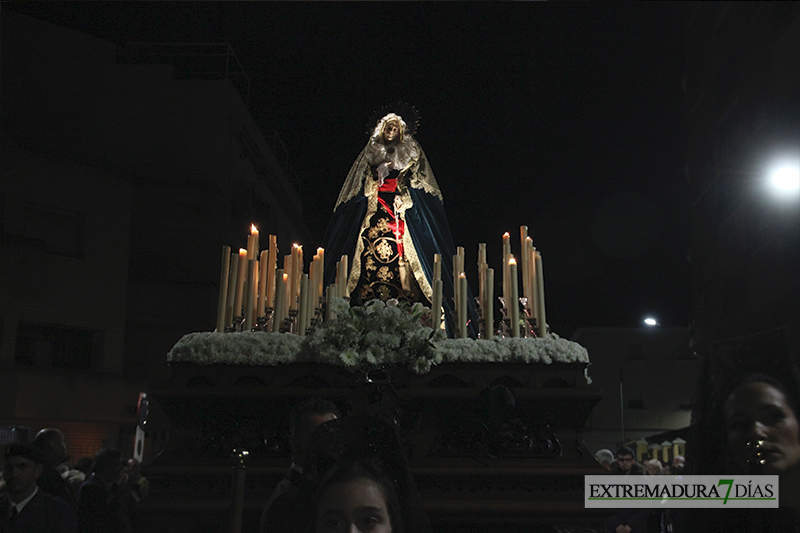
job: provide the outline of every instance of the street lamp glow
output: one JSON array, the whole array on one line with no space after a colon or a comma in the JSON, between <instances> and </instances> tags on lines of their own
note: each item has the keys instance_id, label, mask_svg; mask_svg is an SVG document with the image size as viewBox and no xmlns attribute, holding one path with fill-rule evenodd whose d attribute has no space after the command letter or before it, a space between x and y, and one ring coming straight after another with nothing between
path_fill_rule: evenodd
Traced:
<instances>
[{"instance_id":1,"label":"street lamp glow","mask_svg":"<svg viewBox=\"0 0 800 533\"><path fill-rule=\"evenodd\" d=\"M644 324L650 327L654 327L654 326L658 325L658 323L656 319L651 317L648 317L644 319Z\"/></svg>"},{"instance_id":2,"label":"street lamp glow","mask_svg":"<svg viewBox=\"0 0 800 533\"><path fill-rule=\"evenodd\" d=\"M772 172L770 176L769 183L773 191L777 194L782 195L795 194L800 191L800 163L795 163L791 164L786 164L776 167Z\"/></svg>"}]
</instances>

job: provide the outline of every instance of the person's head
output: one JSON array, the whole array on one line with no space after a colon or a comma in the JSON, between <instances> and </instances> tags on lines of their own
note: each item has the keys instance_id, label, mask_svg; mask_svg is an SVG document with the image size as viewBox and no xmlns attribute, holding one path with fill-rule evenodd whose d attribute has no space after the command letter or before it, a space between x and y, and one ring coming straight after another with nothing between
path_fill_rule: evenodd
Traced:
<instances>
[{"instance_id":1,"label":"person's head","mask_svg":"<svg viewBox=\"0 0 800 533\"><path fill-rule=\"evenodd\" d=\"M27 443L17 442L9 445L4 455L5 462L3 472L3 477L6 483L9 495L15 503L23 500L32 494L36 487L37 481L43 471L46 460L40 449Z\"/></svg>"},{"instance_id":2,"label":"person's head","mask_svg":"<svg viewBox=\"0 0 800 533\"><path fill-rule=\"evenodd\" d=\"M91 469L92 473L107 483L120 483L124 470L125 463L122 458L120 450L112 448L108 448L99 451L95 456Z\"/></svg>"},{"instance_id":3,"label":"person's head","mask_svg":"<svg viewBox=\"0 0 800 533\"><path fill-rule=\"evenodd\" d=\"M663 469L660 461L654 458L646 461L644 465L646 474L653 475L659 475L663 473Z\"/></svg>"},{"instance_id":4,"label":"person's head","mask_svg":"<svg viewBox=\"0 0 800 533\"><path fill-rule=\"evenodd\" d=\"M634 463L634 452L629 448L625 446L619 448L616 452L616 460L618 465L621 472L626 473L630 471Z\"/></svg>"},{"instance_id":5,"label":"person's head","mask_svg":"<svg viewBox=\"0 0 800 533\"><path fill-rule=\"evenodd\" d=\"M406 124L400 116L393 113L389 113L378 122L373 138L378 140L384 144L395 144L403 141L405 134Z\"/></svg>"},{"instance_id":6,"label":"person's head","mask_svg":"<svg viewBox=\"0 0 800 533\"><path fill-rule=\"evenodd\" d=\"M65 462L68 458L67 453L66 441L62 432L55 428L44 428L37 433L32 443L39 448L43 453L46 459L48 465L55 467Z\"/></svg>"},{"instance_id":7,"label":"person's head","mask_svg":"<svg viewBox=\"0 0 800 533\"><path fill-rule=\"evenodd\" d=\"M289 417L289 436L293 462L302 466L307 459L309 439L314 431L320 424L339 417L339 411L335 404L327 400L319 398L313 398L296 405L291 411Z\"/></svg>"},{"instance_id":8,"label":"person's head","mask_svg":"<svg viewBox=\"0 0 800 533\"><path fill-rule=\"evenodd\" d=\"M610 450L606 449L602 449L595 452L595 457L600 464L607 470L610 470L611 464L614 460L614 455Z\"/></svg>"},{"instance_id":9,"label":"person's head","mask_svg":"<svg viewBox=\"0 0 800 533\"><path fill-rule=\"evenodd\" d=\"M334 467L323 479L317 492L315 528L315 533L353 533L357 532L384 533L402 533L402 524L399 501L393 484L375 463L359 459L345 462Z\"/></svg>"},{"instance_id":10,"label":"person's head","mask_svg":"<svg viewBox=\"0 0 800 533\"><path fill-rule=\"evenodd\" d=\"M764 474L778 474L800 466L800 428L796 401L779 380L764 374L754 374L745 378L733 386L723 405L723 414L727 435L727 442L738 467L744 471L754 470Z\"/></svg>"}]
</instances>

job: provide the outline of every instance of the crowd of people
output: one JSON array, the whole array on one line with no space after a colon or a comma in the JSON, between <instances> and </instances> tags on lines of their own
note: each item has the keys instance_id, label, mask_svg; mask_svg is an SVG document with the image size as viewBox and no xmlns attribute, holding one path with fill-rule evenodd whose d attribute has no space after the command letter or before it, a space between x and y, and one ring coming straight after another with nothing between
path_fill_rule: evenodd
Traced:
<instances>
[{"instance_id":1,"label":"crowd of people","mask_svg":"<svg viewBox=\"0 0 800 533\"><path fill-rule=\"evenodd\" d=\"M771 372L749 371L748 365L764 367L751 350L739 351L725 359L728 368L736 368L737 376L714 370L702 382L710 385L696 405L687 441L687 457L675 456L668 464L652 457L639 463L633 450L622 445L614 454L608 449L599 450L594 456L610 475L639 475L766 474L779 476L779 509L705 509L685 510L615 509L604 524L609 533L776 532L800 533L800 380L794 356L787 359L789 367L776 366ZM266 503L259 525L259 533L343 533L352 531L379 533L427 533L432 530L393 423L389 419L357 412L342 418L336 405L326 399L314 398L300 402L291 409L288 426L292 463ZM3 474L4 487L0 487L0 533L32 532L55 533L127 533L135 531L135 514L132 510L138 500L147 495L148 485L134 460L125 461L119 449L103 449L93 457L67 466L67 452L63 434L53 427L41 430L31 443L15 442L5 448Z\"/></svg>"},{"instance_id":2,"label":"crowd of people","mask_svg":"<svg viewBox=\"0 0 800 533\"><path fill-rule=\"evenodd\" d=\"M135 529L133 506L148 493L148 481L140 474L138 461L132 458L126 461L119 450L112 448L101 449L93 458L80 459L71 468L67 463L67 448L63 433L55 428L46 428L39 431L32 442L13 442L4 451L3 485L0 489L0 533L132 533Z\"/></svg>"}]
</instances>

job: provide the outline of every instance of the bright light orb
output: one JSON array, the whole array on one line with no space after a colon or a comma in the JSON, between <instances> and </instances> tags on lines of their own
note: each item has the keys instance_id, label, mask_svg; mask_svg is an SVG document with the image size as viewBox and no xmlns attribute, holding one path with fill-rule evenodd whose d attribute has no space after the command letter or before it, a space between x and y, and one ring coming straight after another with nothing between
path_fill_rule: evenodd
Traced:
<instances>
[{"instance_id":1,"label":"bright light orb","mask_svg":"<svg viewBox=\"0 0 800 533\"><path fill-rule=\"evenodd\" d=\"M650 327L652 327L658 325L658 323L656 319L651 317L648 317L644 319L644 324Z\"/></svg>"},{"instance_id":2,"label":"bright light orb","mask_svg":"<svg viewBox=\"0 0 800 533\"><path fill-rule=\"evenodd\" d=\"M776 168L771 174L769 182L772 189L778 194L791 194L800 192L800 164L788 164Z\"/></svg>"}]
</instances>

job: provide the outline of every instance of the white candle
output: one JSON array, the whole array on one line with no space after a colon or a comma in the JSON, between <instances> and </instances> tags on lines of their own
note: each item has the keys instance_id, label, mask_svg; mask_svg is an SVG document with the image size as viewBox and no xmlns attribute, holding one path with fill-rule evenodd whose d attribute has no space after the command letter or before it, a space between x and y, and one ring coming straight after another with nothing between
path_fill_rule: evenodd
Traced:
<instances>
[{"instance_id":1,"label":"white candle","mask_svg":"<svg viewBox=\"0 0 800 533\"><path fill-rule=\"evenodd\" d=\"M440 279L434 279L433 296L433 300L431 310L432 327L434 331L440 330L441 326L442 310L443 288L443 281Z\"/></svg>"},{"instance_id":2,"label":"white candle","mask_svg":"<svg viewBox=\"0 0 800 533\"><path fill-rule=\"evenodd\" d=\"M477 261L479 286L478 299L479 306L482 310L485 305L484 291L485 281L485 274L484 274L486 263L486 250L485 243L479 243L478 252L478 263Z\"/></svg>"},{"instance_id":3,"label":"white candle","mask_svg":"<svg viewBox=\"0 0 800 533\"><path fill-rule=\"evenodd\" d=\"M285 308L284 312L288 317L288 312L291 308L292 281L294 278L293 274L294 256L294 251L292 250L291 254L284 256L284 262L283 266L284 274L286 277L284 291L285 292L283 304Z\"/></svg>"},{"instance_id":4,"label":"white candle","mask_svg":"<svg viewBox=\"0 0 800 533\"><path fill-rule=\"evenodd\" d=\"M298 274L300 269L298 252L300 247L295 243L292 247L291 254L291 269L289 273L290 281L288 296L289 294L289 310L298 310L298 301L297 296L299 289L299 278Z\"/></svg>"},{"instance_id":5,"label":"white candle","mask_svg":"<svg viewBox=\"0 0 800 533\"><path fill-rule=\"evenodd\" d=\"M304 337L306 328L306 322L308 314L308 298L309 278L308 274L303 273L301 277L300 286L300 308L298 318L298 334Z\"/></svg>"},{"instance_id":6,"label":"white candle","mask_svg":"<svg viewBox=\"0 0 800 533\"><path fill-rule=\"evenodd\" d=\"M529 256L527 252L528 226L522 225L520 227L520 257L522 277L522 297L528 298L529 294L528 287L528 260ZM526 308L528 305L526 301Z\"/></svg>"},{"instance_id":7,"label":"white candle","mask_svg":"<svg viewBox=\"0 0 800 533\"><path fill-rule=\"evenodd\" d=\"M248 259L246 291L245 310L245 321L243 331L250 331L253 327L254 323L255 301L255 292L256 261L253 259Z\"/></svg>"},{"instance_id":8,"label":"white candle","mask_svg":"<svg viewBox=\"0 0 800 533\"><path fill-rule=\"evenodd\" d=\"M317 281L318 285L317 290L317 294L318 298L323 295L324 287L324 248L319 247L317 251L317 254L319 258L319 265L318 279ZM315 308L320 304L315 303Z\"/></svg>"},{"instance_id":9,"label":"white candle","mask_svg":"<svg viewBox=\"0 0 800 533\"><path fill-rule=\"evenodd\" d=\"M247 250L241 247L239 251L238 273L237 277L236 294L233 311L235 317L242 317L243 309L243 302L244 288L246 280L247 268Z\"/></svg>"},{"instance_id":10,"label":"white candle","mask_svg":"<svg viewBox=\"0 0 800 533\"><path fill-rule=\"evenodd\" d=\"M438 253L434 254L433 275L433 280L437 280L437 279L441 280L441 270L442 266L441 259L441 254Z\"/></svg>"},{"instance_id":11,"label":"white candle","mask_svg":"<svg viewBox=\"0 0 800 533\"><path fill-rule=\"evenodd\" d=\"M348 255L343 255L337 265L337 275L336 282L338 286L337 296L343 298L349 296L348 285Z\"/></svg>"},{"instance_id":12,"label":"white candle","mask_svg":"<svg viewBox=\"0 0 800 533\"><path fill-rule=\"evenodd\" d=\"M332 306L331 308L332 299L336 296L338 289L337 285L335 283L326 287L326 309L325 316L326 320L331 320L333 317Z\"/></svg>"},{"instance_id":13,"label":"white candle","mask_svg":"<svg viewBox=\"0 0 800 533\"><path fill-rule=\"evenodd\" d=\"M511 337L520 337L519 318L519 305L517 267L516 261L512 256L509 260L510 286L510 300L508 303L510 311L509 315L511 324Z\"/></svg>"},{"instance_id":14,"label":"white candle","mask_svg":"<svg viewBox=\"0 0 800 533\"><path fill-rule=\"evenodd\" d=\"M460 291L459 278L460 280L459 258L458 254L454 255L452 260L454 296L454 306L453 308L457 316L460 308L459 301L460 303Z\"/></svg>"},{"instance_id":15,"label":"white candle","mask_svg":"<svg viewBox=\"0 0 800 533\"><path fill-rule=\"evenodd\" d=\"M304 261L303 250L301 245L296 245L297 249L296 256L297 254L297 263L295 271L294 269L296 281L295 285L295 293L292 298L297 298L298 302L296 306L299 310L300 287L300 283L302 275L305 271L304 266Z\"/></svg>"},{"instance_id":16,"label":"white candle","mask_svg":"<svg viewBox=\"0 0 800 533\"><path fill-rule=\"evenodd\" d=\"M539 310L538 283L536 279L537 275L536 258L536 251L532 245L529 251L529 262L531 269L531 296L532 300L531 305L531 315L536 321L538 323ZM537 332L538 330L538 325L537 326Z\"/></svg>"},{"instance_id":17,"label":"white candle","mask_svg":"<svg viewBox=\"0 0 800 533\"><path fill-rule=\"evenodd\" d=\"M217 317L216 328L216 332L224 332L226 311L227 307L228 280L230 273L230 264L231 260L230 253L230 246L223 246L221 264Z\"/></svg>"},{"instance_id":18,"label":"white candle","mask_svg":"<svg viewBox=\"0 0 800 533\"><path fill-rule=\"evenodd\" d=\"M259 252L259 232L257 228L251 222L251 232L248 238L248 259L257 259Z\"/></svg>"},{"instance_id":19,"label":"white candle","mask_svg":"<svg viewBox=\"0 0 800 533\"><path fill-rule=\"evenodd\" d=\"M503 235L503 271L502 294L505 304L505 306L508 310L509 304L508 300L509 298L510 289L509 282L509 273L508 262L511 252L510 235L507 231Z\"/></svg>"},{"instance_id":20,"label":"white candle","mask_svg":"<svg viewBox=\"0 0 800 533\"><path fill-rule=\"evenodd\" d=\"M542 260L542 255L537 251L535 257L537 288L538 302L538 321L539 337L545 337L547 333L547 329L545 307L545 299L543 275Z\"/></svg>"},{"instance_id":21,"label":"white candle","mask_svg":"<svg viewBox=\"0 0 800 533\"><path fill-rule=\"evenodd\" d=\"M286 291L285 290L286 275L283 269L278 269L276 272L276 280L275 289L276 293L275 300L275 310L273 314L273 332L279 332L283 322L284 316L284 304Z\"/></svg>"},{"instance_id":22,"label":"white candle","mask_svg":"<svg viewBox=\"0 0 800 533\"><path fill-rule=\"evenodd\" d=\"M235 301L238 283L239 260L240 254L232 252L230 260L230 275L228 285L227 305L225 317L226 327L231 325L234 317Z\"/></svg>"},{"instance_id":23,"label":"white candle","mask_svg":"<svg viewBox=\"0 0 800 533\"><path fill-rule=\"evenodd\" d=\"M485 311L486 339L492 340L494 332L493 330L494 324L493 308L494 288L494 269L490 268L486 268L486 283L485 285L487 305Z\"/></svg>"},{"instance_id":24,"label":"white candle","mask_svg":"<svg viewBox=\"0 0 800 533\"><path fill-rule=\"evenodd\" d=\"M467 338L467 281L465 273L462 272L459 277L459 307L458 311L459 329L459 338Z\"/></svg>"},{"instance_id":25,"label":"white candle","mask_svg":"<svg viewBox=\"0 0 800 533\"><path fill-rule=\"evenodd\" d=\"M265 316L266 300L268 269L268 257L269 253L266 249L260 252L259 271L258 298L257 317L261 317Z\"/></svg>"},{"instance_id":26,"label":"white candle","mask_svg":"<svg viewBox=\"0 0 800 533\"><path fill-rule=\"evenodd\" d=\"M309 315L313 315L313 311L316 307L317 276L318 256L315 255L309 265L309 282L307 294L310 306L308 311Z\"/></svg>"}]
</instances>

